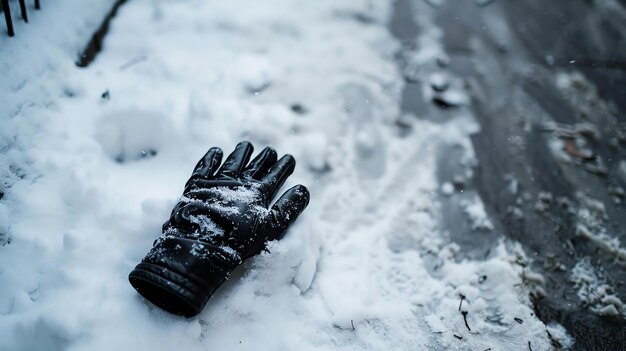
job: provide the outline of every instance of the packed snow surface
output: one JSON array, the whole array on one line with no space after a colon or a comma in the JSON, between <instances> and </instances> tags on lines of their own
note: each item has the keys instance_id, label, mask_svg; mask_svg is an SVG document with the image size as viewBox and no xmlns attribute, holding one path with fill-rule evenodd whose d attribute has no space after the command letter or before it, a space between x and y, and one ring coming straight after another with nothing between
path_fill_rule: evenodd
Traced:
<instances>
[{"instance_id":1,"label":"packed snow surface","mask_svg":"<svg viewBox=\"0 0 626 351\"><path fill-rule=\"evenodd\" d=\"M392 1L275 1L135 0L124 5L113 22L102 52L91 66L81 70L74 65L76 55L113 1L87 2L68 0L45 3L45 9L31 14L31 25L17 24L18 38L0 37L2 73L0 101L0 190L6 193L0 201L0 343L0 350L484 350L551 350L545 325L533 315L519 264L510 243L500 243L483 261L460 260L457 247L438 226L440 182L436 178L437 144L449 141L472 148L467 131L473 130L471 116L439 124L409 116L400 127L400 93L404 83L393 58L399 45L386 29ZM287 185L306 184L312 193L310 206L282 241L269 243L269 250L243 264L197 317L187 319L167 314L142 299L127 282L127 274L149 250L197 161L210 146L221 146L227 153L243 138L254 143L259 151L266 145L294 155L299 164ZM470 225L495 230L478 198L465 205ZM424 61L438 52L436 35L427 34L420 42ZM561 326L550 325L554 337L569 338ZM465 103L468 97L455 95L456 102Z\"/></svg>"}]
</instances>

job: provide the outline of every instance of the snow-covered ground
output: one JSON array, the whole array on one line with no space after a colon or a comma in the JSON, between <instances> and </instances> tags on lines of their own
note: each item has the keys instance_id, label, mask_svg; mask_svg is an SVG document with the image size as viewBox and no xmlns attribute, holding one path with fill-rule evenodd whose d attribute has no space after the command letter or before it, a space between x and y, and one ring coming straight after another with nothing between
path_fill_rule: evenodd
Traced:
<instances>
[{"instance_id":1,"label":"snow-covered ground","mask_svg":"<svg viewBox=\"0 0 626 351\"><path fill-rule=\"evenodd\" d=\"M6 192L0 203L0 309L0 350L477 350L552 350L547 331L566 345L570 342L561 326L542 324L531 311L527 281L541 282L518 264L525 254L513 243L502 243L481 262L457 259L458 248L438 226L440 183L436 180L437 145L456 144L472 157L469 133L477 129L470 115L439 124L401 114L399 97L404 82L393 58L399 45L387 30L392 1L275 1L135 0L121 7L97 61L84 70L73 65L76 55L113 1L87 2L68 0L45 3L45 9L31 15L31 25L17 24L17 38L0 38L0 171L1 189ZM258 150L267 145L294 155L299 164L287 185L306 184L312 193L311 204L283 241L270 243L270 251L246 262L218 292L199 316L189 319L170 315L145 302L128 283L127 274L149 249L196 162L211 145L230 150L243 138L254 143ZM487 230L494 230L479 199L467 205L468 216Z\"/></svg>"}]
</instances>

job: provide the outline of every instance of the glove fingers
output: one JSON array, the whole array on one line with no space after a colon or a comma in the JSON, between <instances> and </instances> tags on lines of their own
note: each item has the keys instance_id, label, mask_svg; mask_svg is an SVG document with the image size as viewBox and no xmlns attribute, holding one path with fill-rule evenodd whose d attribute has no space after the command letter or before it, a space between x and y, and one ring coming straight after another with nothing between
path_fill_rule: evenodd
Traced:
<instances>
[{"instance_id":1,"label":"glove fingers","mask_svg":"<svg viewBox=\"0 0 626 351\"><path fill-rule=\"evenodd\" d=\"M286 229L294 222L307 206L310 198L310 194L307 188L302 185L296 185L285 192L272 207L273 219L272 225L274 230L270 231L279 237L268 238L271 240L280 239L284 234Z\"/></svg>"},{"instance_id":2,"label":"glove fingers","mask_svg":"<svg viewBox=\"0 0 626 351\"><path fill-rule=\"evenodd\" d=\"M290 155L285 155L272 166L267 174L261 178L261 183L264 190L268 196L270 200L275 196L277 192L284 183L288 177L292 174L295 168L296 160Z\"/></svg>"},{"instance_id":3,"label":"glove fingers","mask_svg":"<svg viewBox=\"0 0 626 351\"><path fill-rule=\"evenodd\" d=\"M245 169L242 175L246 178L250 178L258 180L269 170L272 165L276 163L277 159L277 154L275 150L270 147L266 147L260 154L255 157Z\"/></svg>"},{"instance_id":4,"label":"glove fingers","mask_svg":"<svg viewBox=\"0 0 626 351\"><path fill-rule=\"evenodd\" d=\"M192 178L199 177L211 177L215 172L219 166L221 162L223 154L222 150L217 147L212 147L196 165L192 174Z\"/></svg>"},{"instance_id":5,"label":"glove fingers","mask_svg":"<svg viewBox=\"0 0 626 351\"><path fill-rule=\"evenodd\" d=\"M227 176L237 178L241 172L248 161L253 151L253 147L251 143L245 141L239 143L236 147L234 151L227 157L222 166L219 170L217 174L223 176Z\"/></svg>"}]
</instances>

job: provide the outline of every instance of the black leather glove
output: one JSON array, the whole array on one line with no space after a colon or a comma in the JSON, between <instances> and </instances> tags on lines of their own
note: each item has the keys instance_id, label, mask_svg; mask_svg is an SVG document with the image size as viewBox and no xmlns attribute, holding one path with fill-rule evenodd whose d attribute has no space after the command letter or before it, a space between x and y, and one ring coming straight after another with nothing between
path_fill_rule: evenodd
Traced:
<instances>
[{"instance_id":1,"label":"black leather glove","mask_svg":"<svg viewBox=\"0 0 626 351\"><path fill-rule=\"evenodd\" d=\"M267 147L248 164L254 148L247 142L241 142L220 167L223 152L218 148L211 148L198 163L186 186L181 200L174 208L169 219L163 226L163 234L155 241L152 249L130 274L129 279L133 287L148 300L168 312L189 317L198 314L216 290L242 261L262 251L266 242L282 238L288 228L308 205L309 193L305 186L297 185L284 193L270 209L270 203L295 167L295 159L287 154L277 161L277 153L271 148Z\"/></svg>"}]
</instances>

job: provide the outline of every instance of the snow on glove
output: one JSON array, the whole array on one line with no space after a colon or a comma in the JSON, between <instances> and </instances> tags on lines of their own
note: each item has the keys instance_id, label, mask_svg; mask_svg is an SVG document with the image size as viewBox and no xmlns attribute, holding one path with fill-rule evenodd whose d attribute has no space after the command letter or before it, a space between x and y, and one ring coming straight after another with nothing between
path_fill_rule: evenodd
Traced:
<instances>
[{"instance_id":1,"label":"snow on glove","mask_svg":"<svg viewBox=\"0 0 626 351\"><path fill-rule=\"evenodd\" d=\"M130 284L144 297L159 307L169 312L189 317L198 314L216 290L243 260L261 252L266 242L282 238L288 228L308 205L309 193L305 186L297 185L286 191L270 208L270 203L295 167L295 159L287 154L277 161L277 154L272 148L266 147L248 164L254 148L249 142L240 142L219 169L223 152L218 148L211 148L198 163L186 186L181 200L174 208L169 219L163 226L163 234L155 241L152 249L129 275Z\"/></svg>"}]
</instances>

